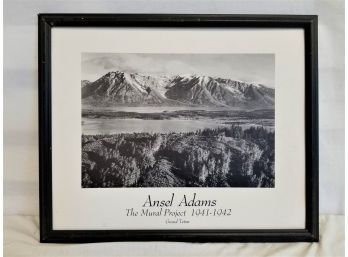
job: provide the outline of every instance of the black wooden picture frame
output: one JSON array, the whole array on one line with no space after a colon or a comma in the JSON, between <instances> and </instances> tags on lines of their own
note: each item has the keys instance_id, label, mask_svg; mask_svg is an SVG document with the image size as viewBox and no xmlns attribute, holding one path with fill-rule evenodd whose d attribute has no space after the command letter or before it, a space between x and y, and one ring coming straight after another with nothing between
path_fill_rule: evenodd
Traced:
<instances>
[{"instance_id":1,"label":"black wooden picture frame","mask_svg":"<svg viewBox=\"0 0 348 257\"><path fill-rule=\"evenodd\" d=\"M116 241L153 241L158 240L167 241L206 242L296 242L300 241L315 242L319 240L318 203L318 85L317 15L238 15L192 14L38 14L38 21L39 30L38 37L39 98L39 161L40 183L40 242L69 243L78 243ZM206 28L300 28L304 29L305 63L305 186L305 199L306 209L304 229L289 229L207 230L202 229L198 230L54 230L52 212L52 163L51 86L51 30L55 27L151 27Z\"/></svg>"}]
</instances>

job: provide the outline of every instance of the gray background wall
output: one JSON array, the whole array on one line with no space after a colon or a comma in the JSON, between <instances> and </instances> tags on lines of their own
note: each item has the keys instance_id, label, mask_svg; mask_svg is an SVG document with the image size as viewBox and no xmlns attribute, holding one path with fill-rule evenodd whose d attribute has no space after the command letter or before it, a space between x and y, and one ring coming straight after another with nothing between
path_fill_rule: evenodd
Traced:
<instances>
[{"instance_id":1,"label":"gray background wall","mask_svg":"<svg viewBox=\"0 0 348 257\"><path fill-rule=\"evenodd\" d=\"M319 14L319 64L320 160L320 213L344 214L344 1L338 0L317 1L309 0L243 0L233 1L217 0L213 1L197 0L188 1L178 0L174 1L160 0L155 1L145 0L114 1L110 0L4 0L4 7L4 211L5 215L13 214L32 215L38 215L39 211L38 198L38 156L37 69L37 13L53 12L58 13L88 12L99 13L198 13L277 14Z\"/></svg>"}]
</instances>

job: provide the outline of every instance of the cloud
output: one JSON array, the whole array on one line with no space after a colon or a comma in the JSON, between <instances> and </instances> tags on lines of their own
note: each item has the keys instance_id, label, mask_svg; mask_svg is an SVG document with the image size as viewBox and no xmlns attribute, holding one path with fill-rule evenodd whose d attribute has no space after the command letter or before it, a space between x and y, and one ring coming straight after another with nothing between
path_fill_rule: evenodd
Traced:
<instances>
[{"instance_id":1,"label":"cloud","mask_svg":"<svg viewBox=\"0 0 348 257\"><path fill-rule=\"evenodd\" d=\"M116 70L133 73L138 73L148 75L167 75L190 74L204 75L241 80L249 82L255 82L265 84L274 88L274 54L132 54L82 53L82 79L87 79L93 81L104 75L107 72Z\"/></svg>"}]
</instances>

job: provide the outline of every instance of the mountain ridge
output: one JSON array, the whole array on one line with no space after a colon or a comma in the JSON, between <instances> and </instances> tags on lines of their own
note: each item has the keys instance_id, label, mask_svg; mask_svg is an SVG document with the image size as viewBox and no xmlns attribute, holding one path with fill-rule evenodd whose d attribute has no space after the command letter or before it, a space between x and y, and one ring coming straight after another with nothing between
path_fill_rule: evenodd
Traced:
<instances>
[{"instance_id":1,"label":"mountain ridge","mask_svg":"<svg viewBox=\"0 0 348 257\"><path fill-rule=\"evenodd\" d=\"M191 74L187 75L159 76L151 76L117 71L107 73L93 82L81 80L82 102L97 105L127 105L146 106L150 105L169 106L203 106L226 107L234 107L254 109L263 108L274 108L274 89L265 86L261 84L244 82L237 80L208 76Z\"/></svg>"}]
</instances>

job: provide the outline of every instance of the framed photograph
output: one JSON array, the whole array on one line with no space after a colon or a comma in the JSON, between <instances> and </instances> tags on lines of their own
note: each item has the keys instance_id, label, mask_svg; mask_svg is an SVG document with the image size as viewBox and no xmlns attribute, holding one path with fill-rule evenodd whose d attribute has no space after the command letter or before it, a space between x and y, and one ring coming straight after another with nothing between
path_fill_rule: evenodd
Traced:
<instances>
[{"instance_id":1,"label":"framed photograph","mask_svg":"<svg viewBox=\"0 0 348 257\"><path fill-rule=\"evenodd\" d=\"M39 14L39 133L40 181L40 242L70 243L75 242L125 241L256 242L275 242L318 241L318 109L317 16L287 15L210 15L155 14Z\"/></svg>"}]
</instances>

